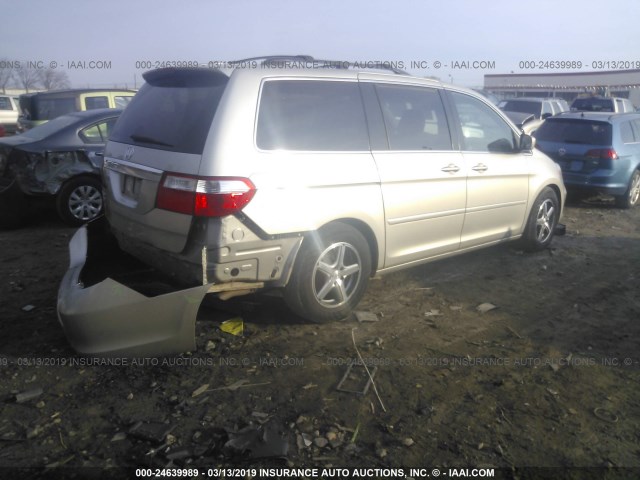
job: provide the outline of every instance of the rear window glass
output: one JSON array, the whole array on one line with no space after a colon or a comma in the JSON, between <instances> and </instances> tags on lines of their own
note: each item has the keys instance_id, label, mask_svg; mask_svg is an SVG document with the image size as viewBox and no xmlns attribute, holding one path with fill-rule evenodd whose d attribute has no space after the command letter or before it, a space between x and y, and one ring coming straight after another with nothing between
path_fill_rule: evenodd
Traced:
<instances>
[{"instance_id":1,"label":"rear window glass","mask_svg":"<svg viewBox=\"0 0 640 480\"><path fill-rule=\"evenodd\" d=\"M543 141L561 143L607 146L611 145L612 139L612 128L611 124L603 122L572 119L549 119L535 132L535 136L538 141Z\"/></svg>"},{"instance_id":2,"label":"rear window glass","mask_svg":"<svg viewBox=\"0 0 640 480\"><path fill-rule=\"evenodd\" d=\"M516 112L527 113L536 115L536 118L539 118L541 114L541 103L536 102L526 101L509 100L504 103L500 108L504 111Z\"/></svg>"},{"instance_id":3,"label":"rear window glass","mask_svg":"<svg viewBox=\"0 0 640 480\"><path fill-rule=\"evenodd\" d=\"M77 111L76 97L49 98L45 97L34 97L32 102L31 109L28 110L30 120L50 120L63 115Z\"/></svg>"},{"instance_id":4,"label":"rear window glass","mask_svg":"<svg viewBox=\"0 0 640 480\"><path fill-rule=\"evenodd\" d=\"M588 98L584 99L577 99L572 103L571 108L572 110L585 111L592 111L613 112L614 110L613 103L611 99L593 99Z\"/></svg>"},{"instance_id":5,"label":"rear window glass","mask_svg":"<svg viewBox=\"0 0 640 480\"><path fill-rule=\"evenodd\" d=\"M193 154L202 154L210 127L228 79L219 74L214 77L206 72L190 71L170 73L155 71L150 73L157 76L151 78L151 83L144 84L120 117L109 139L117 142L170 151Z\"/></svg>"},{"instance_id":6,"label":"rear window glass","mask_svg":"<svg viewBox=\"0 0 640 480\"><path fill-rule=\"evenodd\" d=\"M281 80L265 82L263 87L257 127L256 142L258 147L265 150L281 149L311 151L358 151L369 150L369 142L363 107L358 85L354 82L334 81Z\"/></svg>"}]
</instances>

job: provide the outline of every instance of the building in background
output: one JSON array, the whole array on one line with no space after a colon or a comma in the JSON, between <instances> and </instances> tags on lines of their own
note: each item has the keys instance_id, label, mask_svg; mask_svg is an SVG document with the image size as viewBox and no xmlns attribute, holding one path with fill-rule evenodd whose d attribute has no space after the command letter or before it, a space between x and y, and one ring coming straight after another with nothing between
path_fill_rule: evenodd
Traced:
<instances>
[{"instance_id":1,"label":"building in background","mask_svg":"<svg viewBox=\"0 0 640 480\"><path fill-rule=\"evenodd\" d=\"M617 70L613 71L579 72L573 73L499 74L490 74L484 75L484 89L492 93L502 99L522 96L535 97L560 97L570 102L578 96L590 95L599 95L620 97L630 99L636 108L640 108L640 70Z\"/></svg>"}]
</instances>

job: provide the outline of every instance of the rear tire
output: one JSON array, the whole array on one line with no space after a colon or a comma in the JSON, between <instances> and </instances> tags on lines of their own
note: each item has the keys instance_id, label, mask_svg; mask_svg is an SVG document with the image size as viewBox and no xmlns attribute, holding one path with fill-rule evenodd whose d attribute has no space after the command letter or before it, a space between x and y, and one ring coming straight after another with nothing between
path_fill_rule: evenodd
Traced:
<instances>
[{"instance_id":1,"label":"rear tire","mask_svg":"<svg viewBox=\"0 0 640 480\"><path fill-rule=\"evenodd\" d=\"M632 175L629 184L628 188L624 195L614 197L616 205L620 208L627 209L633 207L639 203L640 197L640 171L636 170Z\"/></svg>"},{"instance_id":2,"label":"rear tire","mask_svg":"<svg viewBox=\"0 0 640 480\"><path fill-rule=\"evenodd\" d=\"M292 274L284 292L284 298L290 309L303 318L319 323L334 321L349 316L364 295L371 272L371 255L368 242L360 232L348 224L337 222L329 225L309 235L304 240L294 265Z\"/></svg>"},{"instance_id":3,"label":"rear tire","mask_svg":"<svg viewBox=\"0 0 640 480\"><path fill-rule=\"evenodd\" d=\"M103 211L103 205L102 184L97 178L89 176L80 176L71 179L64 184L58 193L56 200L56 205L58 214L63 221L68 225L73 226L79 226L88 222L98 217Z\"/></svg>"},{"instance_id":4,"label":"rear tire","mask_svg":"<svg viewBox=\"0 0 640 480\"><path fill-rule=\"evenodd\" d=\"M530 212L522 239L522 245L524 250L532 252L543 250L551 243L554 233L555 228L558 222L560 211L560 204L557 195L553 189L547 186L539 195L536 199Z\"/></svg>"}]
</instances>

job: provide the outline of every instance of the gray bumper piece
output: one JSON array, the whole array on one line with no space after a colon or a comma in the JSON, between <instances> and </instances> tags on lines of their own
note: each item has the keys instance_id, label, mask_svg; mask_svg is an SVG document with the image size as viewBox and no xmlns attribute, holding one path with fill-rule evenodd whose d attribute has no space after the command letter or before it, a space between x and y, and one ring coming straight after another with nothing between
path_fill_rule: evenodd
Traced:
<instances>
[{"instance_id":1,"label":"gray bumper piece","mask_svg":"<svg viewBox=\"0 0 640 480\"><path fill-rule=\"evenodd\" d=\"M214 285L208 284L152 297L148 297L110 278L86 288L79 279L86 261L88 248L87 227L81 227L73 236L69 244L70 265L59 288L57 307L58 317L69 343L80 354L102 357L129 357L160 356L195 350L195 321L202 299L207 293L234 290L252 291L263 285Z\"/></svg>"}]
</instances>

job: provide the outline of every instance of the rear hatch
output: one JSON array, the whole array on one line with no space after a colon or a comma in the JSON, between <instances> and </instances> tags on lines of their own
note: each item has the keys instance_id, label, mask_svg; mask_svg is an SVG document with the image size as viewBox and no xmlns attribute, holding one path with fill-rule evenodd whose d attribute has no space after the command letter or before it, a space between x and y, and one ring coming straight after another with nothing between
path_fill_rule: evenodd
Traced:
<instances>
[{"instance_id":1,"label":"rear hatch","mask_svg":"<svg viewBox=\"0 0 640 480\"><path fill-rule=\"evenodd\" d=\"M181 188L174 183L184 182L184 187L188 189L189 176L198 176L204 146L219 103L229 78L219 70L195 69L162 69L144 73L146 83L139 91L118 120L105 149L104 176L107 189L107 214L113 227L131 237L170 252L179 252L184 249L192 220L192 214L157 208L157 199L160 186L169 180L174 182L173 188Z\"/></svg>"},{"instance_id":2,"label":"rear hatch","mask_svg":"<svg viewBox=\"0 0 640 480\"><path fill-rule=\"evenodd\" d=\"M608 122L575 118L550 118L535 133L537 147L560 165L566 180L570 180L572 175L588 175L600 169L613 169L612 161L618 157L612 147L612 125Z\"/></svg>"}]
</instances>

